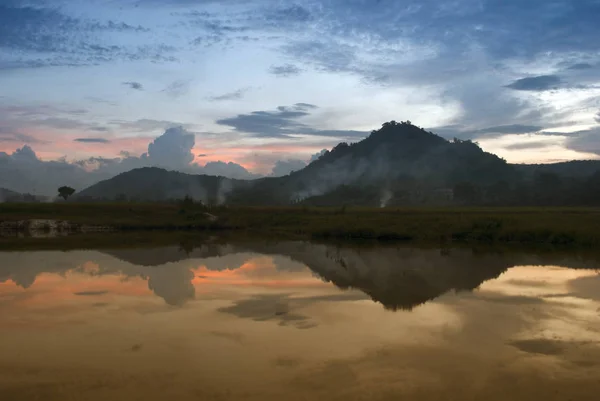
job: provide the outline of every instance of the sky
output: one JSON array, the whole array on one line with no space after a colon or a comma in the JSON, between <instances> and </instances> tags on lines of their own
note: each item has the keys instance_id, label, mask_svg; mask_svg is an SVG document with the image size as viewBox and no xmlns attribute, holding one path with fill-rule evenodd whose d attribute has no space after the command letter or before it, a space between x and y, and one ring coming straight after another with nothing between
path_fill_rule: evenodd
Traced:
<instances>
[{"instance_id":1,"label":"sky","mask_svg":"<svg viewBox=\"0 0 600 401\"><path fill-rule=\"evenodd\" d=\"M214 174L246 179L262 175L284 175L305 165L314 155L342 141L356 142L388 120L410 121L447 138L474 139L483 148L517 164L600 158L600 0L405 0L102 0L0 0L0 185L15 190L34 187L41 193L54 184L59 171L78 187L136 167L154 165L186 172ZM10 179L15 169L46 170L44 178L32 179L26 184Z\"/></svg>"}]
</instances>

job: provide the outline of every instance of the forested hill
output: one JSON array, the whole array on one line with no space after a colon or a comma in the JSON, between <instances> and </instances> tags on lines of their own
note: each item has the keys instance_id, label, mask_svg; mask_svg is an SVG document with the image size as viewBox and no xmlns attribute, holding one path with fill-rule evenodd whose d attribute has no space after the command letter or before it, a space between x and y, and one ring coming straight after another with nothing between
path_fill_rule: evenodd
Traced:
<instances>
[{"instance_id":1,"label":"forested hill","mask_svg":"<svg viewBox=\"0 0 600 401\"><path fill-rule=\"evenodd\" d=\"M410 123L390 121L359 142L339 144L306 167L287 176L246 181L201 175L191 175L154 168L136 169L97 184L83 191L73 199L136 200L161 201L189 196L206 203L241 205L287 205L291 204L384 206L391 205L443 205L466 204L472 205L595 204L596 200L594 193L596 187L600 188L600 162L592 161L533 166L513 165L493 154L484 151L473 141L447 140Z\"/></svg>"},{"instance_id":2,"label":"forested hill","mask_svg":"<svg viewBox=\"0 0 600 401\"><path fill-rule=\"evenodd\" d=\"M480 185L488 183L490 179L513 181L517 175L514 168L496 155L485 152L473 142L456 140L448 141L409 122L397 123L393 121L385 124L362 141L353 144L341 143L303 169L281 178L261 181L251 188L234 191L229 198L231 202L260 204L269 203L284 204L298 202L311 202L335 204L345 201L364 204L379 204L382 198L400 191L439 192L461 182L468 182Z\"/></svg>"}]
</instances>

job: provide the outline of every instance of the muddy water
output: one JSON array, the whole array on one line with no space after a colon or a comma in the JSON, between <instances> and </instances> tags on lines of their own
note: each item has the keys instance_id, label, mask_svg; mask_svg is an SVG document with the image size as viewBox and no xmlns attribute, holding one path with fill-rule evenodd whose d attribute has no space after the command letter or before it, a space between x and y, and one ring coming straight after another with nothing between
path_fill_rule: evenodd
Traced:
<instances>
[{"instance_id":1,"label":"muddy water","mask_svg":"<svg viewBox=\"0 0 600 401\"><path fill-rule=\"evenodd\" d=\"M336 247L297 242L205 245L187 251L177 248L58 252L0 252L0 400L396 400L597 400L600 389L600 282L596 261L574 257L429 249Z\"/></svg>"}]
</instances>

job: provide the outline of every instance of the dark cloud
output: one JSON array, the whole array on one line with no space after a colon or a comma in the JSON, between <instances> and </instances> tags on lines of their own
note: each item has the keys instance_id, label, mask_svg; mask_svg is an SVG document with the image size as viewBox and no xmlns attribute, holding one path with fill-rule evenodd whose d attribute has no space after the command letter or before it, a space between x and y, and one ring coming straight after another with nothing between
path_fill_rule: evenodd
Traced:
<instances>
[{"instance_id":1,"label":"dark cloud","mask_svg":"<svg viewBox=\"0 0 600 401\"><path fill-rule=\"evenodd\" d=\"M319 136L323 137L340 138L344 138L361 139L368 136L369 132L365 131L347 130L322 130L311 128L307 128L299 132L303 135Z\"/></svg>"},{"instance_id":2,"label":"dark cloud","mask_svg":"<svg viewBox=\"0 0 600 401\"><path fill-rule=\"evenodd\" d=\"M282 8L277 9L267 14L267 19L269 20L281 22L295 22L304 23L309 21L313 18L311 12L307 9L301 6L295 4L288 7Z\"/></svg>"},{"instance_id":3,"label":"dark cloud","mask_svg":"<svg viewBox=\"0 0 600 401\"><path fill-rule=\"evenodd\" d=\"M108 294L109 292L105 290L99 290L97 291L87 291L75 292L74 295L79 296L99 296Z\"/></svg>"},{"instance_id":4,"label":"dark cloud","mask_svg":"<svg viewBox=\"0 0 600 401\"><path fill-rule=\"evenodd\" d=\"M165 59L165 55L156 53L162 46L155 41L141 47L135 42L125 45L112 43L117 35L122 33L143 34L150 31L146 28L113 20L101 21L65 14L63 9L50 2L42 1L36 3L30 2L13 2L0 4L0 48L12 50L0 63L0 69L29 68L37 68L49 66L77 66L94 65L116 60Z\"/></svg>"},{"instance_id":5,"label":"dark cloud","mask_svg":"<svg viewBox=\"0 0 600 401\"><path fill-rule=\"evenodd\" d=\"M0 126L0 142L13 142L29 144L44 143L44 142L34 137L14 131L12 128L4 127Z\"/></svg>"},{"instance_id":6,"label":"dark cloud","mask_svg":"<svg viewBox=\"0 0 600 401\"><path fill-rule=\"evenodd\" d=\"M58 129L90 129L90 124L75 119L56 117L49 117L42 119L32 120L28 121L33 125L48 127Z\"/></svg>"},{"instance_id":7,"label":"dark cloud","mask_svg":"<svg viewBox=\"0 0 600 401\"><path fill-rule=\"evenodd\" d=\"M535 142L516 143L505 146L505 149L510 150L524 150L537 149L549 147L554 145L554 144L542 141L537 141Z\"/></svg>"},{"instance_id":8,"label":"dark cloud","mask_svg":"<svg viewBox=\"0 0 600 401\"><path fill-rule=\"evenodd\" d=\"M506 125L486 128L478 130L472 132L479 134L520 134L537 132L543 129L543 127L530 125L513 124L511 125Z\"/></svg>"},{"instance_id":9,"label":"dark cloud","mask_svg":"<svg viewBox=\"0 0 600 401\"><path fill-rule=\"evenodd\" d=\"M112 121L111 123L116 125L120 128L125 130L129 130L137 132L143 132L159 130L163 130L174 127L178 127L180 126L187 129L192 127L190 124L183 124L179 122L165 120L143 119L132 121Z\"/></svg>"},{"instance_id":10,"label":"dark cloud","mask_svg":"<svg viewBox=\"0 0 600 401\"><path fill-rule=\"evenodd\" d=\"M306 116L310 114L304 108L279 106L276 111L255 111L248 114L241 114L234 117L217 120L215 123L231 127L238 131L255 134L255 136L264 137L286 137L295 132L305 127L304 125L295 120L299 118Z\"/></svg>"},{"instance_id":11,"label":"dark cloud","mask_svg":"<svg viewBox=\"0 0 600 401\"><path fill-rule=\"evenodd\" d=\"M352 137L354 138L367 136L367 132L347 130L321 130L310 127L298 121L303 117L309 116L311 111L318 108L317 106L305 103L297 103L292 106L279 106L275 111L255 111L248 114L241 114L234 117L217 120L216 123L234 128L236 131L248 133L252 134L257 137L282 138L288 138L294 135L304 135L345 138Z\"/></svg>"},{"instance_id":12,"label":"dark cloud","mask_svg":"<svg viewBox=\"0 0 600 401\"><path fill-rule=\"evenodd\" d=\"M558 89L562 82L561 78L556 75L543 75L541 76L523 78L515 81L506 87L516 90L525 91L545 91L554 89Z\"/></svg>"},{"instance_id":13,"label":"dark cloud","mask_svg":"<svg viewBox=\"0 0 600 401\"><path fill-rule=\"evenodd\" d=\"M588 63L577 63L568 67L569 70L585 70L594 68L592 64Z\"/></svg>"},{"instance_id":14,"label":"dark cloud","mask_svg":"<svg viewBox=\"0 0 600 401\"><path fill-rule=\"evenodd\" d=\"M549 131L545 131L536 133L537 134L545 136L551 136L570 137L579 135L579 132L575 131L576 132L567 132Z\"/></svg>"},{"instance_id":15,"label":"dark cloud","mask_svg":"<svg viewBox=\"0 0 600 401\"><path fill-rule=\"evenodd\" d=\"M596 127L591 129L571 133L566 143L566 147L573 150L580 152L589 153L593 153L600 156L600 127Z\"/></svg>"},{"instance_id":16,"label":"dark cloud","mask_svg":"<svg viewBox=\"0 0 600 401\"><path fill-rule=\"evenodd\" d=\"M281 50L286 54L300 60L311 63L320 69L331 72L350 72L362 75L369 74L365 71L370 69L370 67L376 68L379 66L360 65L356 63L357 57L357 48L331 39L327 40L299 40L288 43L283 46Z\"/></svg>"},{"instance_id":17,"label":"dark cloud","mask_svg":"<svg viewBox=\"0 0 600 401\"><path fill-rule=\"evenodd\" d=\"M100 126L96 126L94 127L90 127L89 130L93 131L102 132L106 132L110 131L110 129L106 127Z\"/></svg>"},{"instance_id":18,"label":"dark cloud","mask_svg":"<svg viewBox=\"0 0 600 401\"><path fill-rule=\"evenodd\" d=\"M103 138L78 138L74 139L75 142L88 143L108 143L111 141L110 140Z\"/></svg>"},{"instance_id":19,"label":"dark cloud","mask_svg":"<svg viewBox=\"0 0 600 401\"><path fill-rule=\"evenodd\" d=\"M129 81L127 82L123 82L123 84L128 86L132 89L139 90L143 90L143 86L141 83L133 81Z\"/></svg>"},{"instance_id":20,"label":"dark cloud","mask_svg":"<svg viewBox=\"0 0 600 401\"><path fill-rule=\"evenodd\" d=\"M288 77L298 75L300 74L302 70L298 67L292 64L286 64L282 65L272 66L269 70L270 73L276 76L281 77Z\"/></svg>"},{"instance_id":21,"label":"dark cloud","mask_svg":"<svg viewBox=\"0 0 600 401\"><path fill-rule=\"evenodd\" d=\"M322 3L321 14L337 16L329 26L335 34L348 37L366 35L376 41L390 42L410 35L423 43L433 42L459 52L474 42L495 58L531 57L549 52L597 51L600 47L594 40L600 29L597 23L597 16L600 12L600 4L594 0L583 0L577 1L561 0L550 2L542 0L532 0L525 3L518 0L495 1L461 0L453 2L451 8L445 3L433 0L381 1L376 5L367 1L355 1L332 0Z\"/></svg>"},{"instance_id":22,"label":"dark cloud","mask_svg":"<svg viewBox=\"0 0 600 401\"><path fill-rule=\"evenodd\" d=\"M319 107L315 105L314 104L304 103L297 103L294 105L296 108L305 109L316 109Z\"/></svg>"},{"instance_id":23,"label":"dark cloud","mask_svg":"<svg viewBox=\"0 0 600 401\"><path fill-rule=\"evenodd\" d=\"M27 50L42 52L57 52L63 50L72 40L70 31L79 29L79 21L61 14L55 10L41 8L10 6L0 4L0 47L22 51Z\"/></svg>"},{"instance_id":24,"label":"dark cloud","mask_svg":"<svg viewBox=\"0 0 600 401\"><path fill-rule=\"evenodd\" d=\"M600 111L596 114L595 119L595 121L599 123L600 123Z\"/></svg>"},{"instance_id":25,"label":"dark cloud","mask_svg":"<svg viewBox=\"0 0 600 401\"><path fill-rule=\"evenodd\" d=\"M496 126L473 130L466 129L459 125L453 125L431 128L434 133L448 139L456 138L463 139L471 139L483 137L493 137L514 134L524 134L539 133L544 127L534 125L514 124L509 125L504 125Z\"/></svg>"},{"instance_id":26,"label":"dark cloud","mask_svg":"<svg viewBox=\"0 0 600 401\"><path fill-rule=\"evenodd\" d=\"M247 89L240 89L233 92L226 93L221 95L210 97L209 96L209 100L214 101L220 101L237 100L243 98L249 89L245 88Z\"/></svg>"}]
</instances>

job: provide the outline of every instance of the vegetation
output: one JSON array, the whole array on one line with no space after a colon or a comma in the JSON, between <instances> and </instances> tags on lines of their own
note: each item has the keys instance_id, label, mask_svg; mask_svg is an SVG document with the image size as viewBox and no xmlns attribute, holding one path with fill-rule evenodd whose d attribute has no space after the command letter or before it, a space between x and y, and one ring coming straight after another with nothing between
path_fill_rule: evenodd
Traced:
<instances>
[{"instance_id":1,"label":"vegetation","mask_svg":"<svg viewBox=\"0 0 600 401\"><path fill-rule=\"evenodd\" d=\"M75 189L72 188L67 186L61 186L63 187L59 187L58 190L59 196L66 200L72 195L75 193Z\"/></svg>"},{"instance_id":2,"label":"vegetation","mask_svg":"<svg viewBox=\"0 0 600 401\"><path fill-rule=\"evenodd\" d=\"M182 202L169 204L131 203L40 203L18 204L5 203L0 205L0 223L28 219L48 219L65 220L76 224L108 226L122 231L159 230L181 230L205 232L230 231L301 238L401 240L407 241L468 242L574 245L590 246L600 244L600 209L586 208L400 208L314 207L303 206L291 207L210 207L188 199Z\"/></svg>"},{"instance_id":3,"label":"vegetation","mask_svg":"<svg viewBox=\"0 0 600 401\"><path fill-rule=\"evenodd\" d=\"M561 163L550 165L514 165L493 154L483 151L474 141L455 139L450 141L405 121L400 122L390 121L361 141L354 143L340 143L304 168L283 177L271 177L249 181L202 175L194 175L154 168L147 168L132 170L87 188L69 199L74 202L105 201L166 202L189 196L208 204L226 204L232 206L288 206L295 205L318 206L357 206L372 207L385 206L408 207L435 206L600 206L600 161Z\"/></svg>"}]
</instances>

